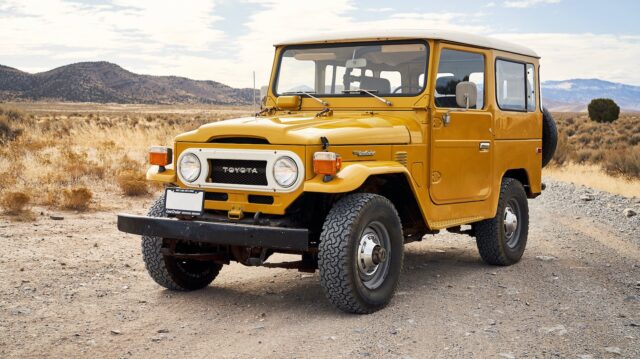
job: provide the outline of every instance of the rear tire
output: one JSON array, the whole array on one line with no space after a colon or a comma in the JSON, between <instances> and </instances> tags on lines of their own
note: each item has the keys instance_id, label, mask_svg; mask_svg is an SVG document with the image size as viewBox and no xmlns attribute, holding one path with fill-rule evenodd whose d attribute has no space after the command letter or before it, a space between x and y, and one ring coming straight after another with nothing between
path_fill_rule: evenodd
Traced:
<instances>
[{"instance_id":1,"label":"rear tire","mask_svg":"<svg viewBox=\"0 0 640 359\"><path fill-rule=\"evenodd\" d=\"M142 236L142 255L147 270L152 279L158 284L170 290L185 291L197 290L206 287L213 281L220 271L223 265L211 262L190 260L184 260L169 256L165 256L160 252L163 245L164 239L159 237L154 237ZM148 212L148 216L155 217L166 217L164 205L164 194L156 201Z\"/></svg>"},{"instance_id":2,"label":"rear tire","mask_svg":"<svg viewBox=\"0 0 640 359\"><path fill-rule=\"evenodd\" d=\"M494 218L481 221L475 225L477 247L482 258L487 264L506 266L516 263L520 260L526 247L529 221L528 212L528 204L525 190L521 183L515 179L505 177L502 182L497 212Z\"/></svg>"},{"instance_id":3,"label":"rear tire","mask_svg":"<svg viewBox=\"0 0 640 359\"><path fill-rule=\"evenodd\" d=\"M387 199L379 195L366 193L355 193L347 196L338 201L330 211L325 220L320 238L318 261L321 283L327 297L336 307L346 312L363 314L375 312L387 305L396 289L403 262L403 237L400 219L392 203Z\"/></svg>"}]
</instances>

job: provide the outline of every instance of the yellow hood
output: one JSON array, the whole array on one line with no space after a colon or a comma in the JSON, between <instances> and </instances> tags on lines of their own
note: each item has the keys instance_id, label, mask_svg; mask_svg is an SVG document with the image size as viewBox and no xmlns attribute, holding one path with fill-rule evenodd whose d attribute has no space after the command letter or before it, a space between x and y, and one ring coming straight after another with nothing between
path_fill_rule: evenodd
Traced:
<instances>
[{"instance_id":1,"label":"yellow hood","mask_svg":"<svg viewBox=\"0 0 640 359\"><path fill-rule=\"evenodd\" d=\"M235 137L245 137L264 138L271 144L305 145L320 144L320 137L326 137L331 144L347 145L352 144L402 144L411 142L409 131L405 124L406 119L382 114L370 115L357 114L345 114L323 117L316 117L312 114L301 114L285 116L261 117L248 117L222 121L203 125L199 129L176 136L176 142L208 142L216 138Z\"/></svg>"}]
</instances>

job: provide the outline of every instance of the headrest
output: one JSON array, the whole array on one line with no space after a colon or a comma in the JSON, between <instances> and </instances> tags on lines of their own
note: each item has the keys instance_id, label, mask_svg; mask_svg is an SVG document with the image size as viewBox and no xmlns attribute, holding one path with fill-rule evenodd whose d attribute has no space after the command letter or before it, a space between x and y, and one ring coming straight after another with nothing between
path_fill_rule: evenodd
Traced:
<instances>
[{"instance_id":1,"label":"headrest","mask_svg":"<svg viewBox=\"0 0 640 359\"><path fill-rule=\"evenodd\" d=\"M456 92L456 86L459 81L457 81L455 76L444 76L436 79L436 91L441 95L454 95Z\"/></svg>"},{"instance_id":2,"label":"headrest","mask_svg":"<svg viewBox=\"0 0 640 359\"><path fill-rule=\"evenodd\" d=\"M386 79L381 78L367 77L364 76L360 78L360 89L372 90L376 91L382 94L391 94L391 88L390 81Z\"/></svg>"}]
</instances>

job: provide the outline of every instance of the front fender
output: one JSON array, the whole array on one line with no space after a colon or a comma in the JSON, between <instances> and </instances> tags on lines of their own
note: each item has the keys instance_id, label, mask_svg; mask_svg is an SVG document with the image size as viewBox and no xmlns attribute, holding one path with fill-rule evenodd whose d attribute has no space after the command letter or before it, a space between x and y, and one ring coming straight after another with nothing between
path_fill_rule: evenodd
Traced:
<instances>
[{"instance_id":1,"label":"front fender","mask_svg":"<svg viewBox=\"0 0 640 359\"><path fill-rule=\"evenodd\" d=\"M323 176L318 175L304 183L304 192L337 193L344 193L353 191L357 189L372 175L404 173L409 180L411 177L406 167L397 162L391 161L368 161L366 162L359 162L343 163L343 167L331 181L327 182L323 182Z\"/></svg>"},{"instance_id":2,"label":"front fender","mask_svg":"<svg viewBox=\"0 0 640 359\"><path fill-rule=\"evenodd\" d=\"M159 166L155 165L149 168L146 174L146 179L150 181L160 182L167 183L177 183L177 176L172 164L165 167L165 171L161 172L159 170Z\"/></svg>"}]
</instances>

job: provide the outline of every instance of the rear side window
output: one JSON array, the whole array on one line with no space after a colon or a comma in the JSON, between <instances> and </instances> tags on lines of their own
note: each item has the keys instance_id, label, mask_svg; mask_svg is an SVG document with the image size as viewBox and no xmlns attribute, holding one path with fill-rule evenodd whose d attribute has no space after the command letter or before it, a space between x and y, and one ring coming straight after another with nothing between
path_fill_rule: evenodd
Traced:
<instances>
[{"instance_id":1,"label":"rear side window","mask_svg":"<svg viewBox=\"0 0 640 359\"><path fill-rule=\"evenodd\" d=\"M536 81L535 68L533 64L526 64L527 76L527 111L532 112L536 110Z\"/></svg>"},{"instance_id":2,"label":"rear side window","mask_svg":"<svg viewBox=\"0 0 640 359\"><path fill-rule=\"evenodd\" d=\"M526 111L527 107L527 100L525 84L525 64L502 60L496 60L496 79L497 99L498 105L502 110L521 111Z\"/></svg>"},{"instance_id":3,"label":"rear side window","mask_svg":"<svg viewBox=\"0 0 640 359\"><path fill-rule=\"evenodd\" d=\"M477 92L477 100L475 108L480 109L484 107L484 87L485 63L484 56L480 54L457 50L443 49L440 56L437 75L434 101L437 107L452 108L458 108L456 100L456 87L459 82L472 82L476 84Z\"/></svg>"}]
</instances>

